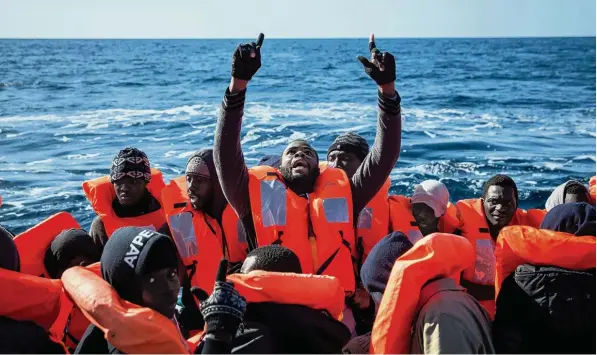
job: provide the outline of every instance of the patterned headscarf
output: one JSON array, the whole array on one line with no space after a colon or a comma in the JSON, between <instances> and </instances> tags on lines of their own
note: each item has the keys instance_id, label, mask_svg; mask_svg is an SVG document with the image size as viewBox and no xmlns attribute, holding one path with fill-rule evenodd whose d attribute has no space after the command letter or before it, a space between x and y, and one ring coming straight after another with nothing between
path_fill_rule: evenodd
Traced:
<instances>
[{"instance_id":1,"label":"patterned headscarf","mask_svg":"<svg viewBox=\"0 0 597 355\"><path fill-rule=\"evenodd\" d=\"M142 179L148 182L151 180L151 174L150 163L145 153L135 148L128 147L121 150L116 156L113 161L110 174L110 182L114 182L126 176L136 179Z\"/></svg>"}]
</instances>

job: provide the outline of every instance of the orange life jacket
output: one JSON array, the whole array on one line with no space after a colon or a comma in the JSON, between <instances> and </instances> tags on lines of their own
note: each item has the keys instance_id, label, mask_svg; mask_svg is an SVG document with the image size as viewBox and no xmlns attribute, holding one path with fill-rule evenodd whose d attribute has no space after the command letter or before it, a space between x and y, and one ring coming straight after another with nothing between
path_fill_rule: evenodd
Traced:
<instances>
[{"instance_id":1,"label":"orange life jacket","mask_svg":"<svg viewBox=\"0 0 597 355\"><path fill-rule=\"evenodd\" d=\"M495 243L490 234L489 228L486 219L482 199L467 199L456 202L460 223L460 227L463 237L467 238L473 246L475 252L472 261L471 267L464 270L463 279L469 282L479 285L493 287L495 283L495 264L496 262L494 253ZM493 320L495 313L495 298L493 294L493 290L490 290L491 295L490 299L479 299L477 294L471 293L488 312ZM525 217L525 213L522 209L517 209L509 225L521 225L526 223Z\"/></svg>"},{"instance_id":2,"label":"orange life jacket","mask_svg":"<svg viewBox=\"0 0 597 355\"><path fill-rule=\"evenodd\" d=\"M81 267L74 267L65 271L62 277L63 286L70 297L88 319L105 333L105 338L116 348L123 352L131 354L141 353L187 354L189 350L185 341L174 323L154 310L136 305L121 299L113 288L100 277L91 271Z\"/></svg>"},{"instance_id":3,"label":"orange life jacket","mask_svg":"<svg viewBox=\"0 0 597 355\"><path fill-rule=\"evenodd\" d=\"M225 256L230 262L241 262L246 256L247 244L243 233L238 233L240 221L231 207L227 205L223 213L221 227L217 220L200 211L193 209L187 194L186 178L182 176L174 179L162 190L162 201L172 236L183 262L189 269L189 275L192 286L197 286L209 293L213 287L220 260Z\"/></svg>"},{"instance_id":4,"label":"orange life jacket","mask_svg":"<svg viewBox=\"0 0 597 355\"><path fill-rule=\"evenodd\" d=\"M327 168L319 175L312 192L306 197L300 197L285 185L283 178L277 169L267 166L259 166L249 169L249 188L252 214L258 245L282 244L295 252L300 260L303 273L336 276L347 294L352 294L355 289L355 273L352 257L356 257L351 188L345 173L341 169Z\"/></svg>"},{"instance_id":5,"label":"orange life jacket","mask_svg":"<svg viewBox=\"0 0 597 355\"><path fill-rule=\"evenodd\" d=\"M596 202L596 188L597 180L596 176L594 176L590 178L589 185L589 194L591 198L593 206Z\"/></svg>"},{"instance_id":6,"label":"orange life jacket","mask_svg":"<svg viewBox=\"0 0 597 355\"><path fill-rule=\"evenodd\" d=\"M535 228L539 228L547 212L545 209L530 209L526 211L526 221L525 225L531 226Z\"/></svg>"},{"instance_id":7,"label":"orange life jacket","mask_svg":"<svg viewBox=\"0 0 597 355\"><path fill-rule=\"evenodd\" d=\"M389 220L390 216L389 207L387 199L391 185L391 181L389 177L377 193L359 214L356 229L357 254L363 254L357 256L361 264L364 262L374 245L385 236L389 233ZM328 166L328 162L319 162L320 171L324 171Z\"/></svg>"},{"instance_id":8,"label":"orange life jacket","mask_svg":"<svg viewBox=\"0 0 597 355\"><path fill-rule=\"evenodd\" d=\"M90 202L94 210L101 219L108 237L110 237L115 230L122 227L131 226L152 228L156 230L163 226L166 220L163 208L145 215L134 217L121 218L117 216L113 210L112 204L116 196L115 190L107 175L92 180L86 181L82 185L85 195ZM158 169L151 168L151 179L147 186L149 193L161 203L161 192L165 185L162 174Z\"/></svg>"},{"instance_id":9,"label":"orange life jacket","mask_svg":"<svg viewBox=\"0 0 597 355\"><path fill-rule=\"evenodd\" d=\"M74 228L79 229L80 225L76 221L73 216L66 212L59 212L41 222L35 226L21 233L14 238L19 254L21 266L21 272L32 275L46 277L50 277L44 265L45 254L51 243L63 230Z\"/></svg>"},{"instance_id":10,"label":"orange life jacket","mask_svg":"<svg viewBox=\"0 0 597 355\"><path fill-rule=\"evenodd\" d=\"M344 306L344 292L337 278L321 275L269 272L263 271L253 271L246 274L233 274L228 276L227 280L233 282L237 291L246 298L248 303L269 302L284 304L293 304L306 306L314 309L327 311L335 319L341 320Z\"/></svg>"},{"instance_id":11,"label":"orange life jacket","mask_svg":"<svg viewBox=\"0 0 597 355\"><path fill-rule=\"evenodd\" d=\"M585 236L581 237L566 233L539 229L527 226L511 226L503 228L498 237L495 250L496 262L496 273L495 288L496 298L505 279L516 270L517 266L525 264L554 266L572 270L583 270L596 267L596 240L594 236Z\"/></svg>"},{"instance_id":12,"label":"orange life jacket","mask_svg":"<svg viewBox=\"0 0 597 355\"><path fill-rule=\"evenodd\" d=\"M414 245L419 240L423 238L422 234L415 219L412 214L411 203L410 198L400 195L393 195L389 197L390 221L390 225L391 231L399 231L405 234ZM446 213L440 218L439 225L439 232L444 233L455 233L459 225L456 208L453 204L449 203Z\"/></svg>"},{"instance_id":13,"label":"orange life jacket","mask_svg":"<svg viewBox=\"0 0 597 355\"><path fill-rule=\"evenodd\" d=\"M371 344L370 353L381 354L407 354L410 350L412 325L418 312L420 291L427 282L439 277L450 277L457 280L460 272L471 265L474 257L474 251L472 245L464 238L452 234L434 233L423 238L408 251L397 259L393 267L375 319L371 336Z\"/></svg>"}]
</instances>

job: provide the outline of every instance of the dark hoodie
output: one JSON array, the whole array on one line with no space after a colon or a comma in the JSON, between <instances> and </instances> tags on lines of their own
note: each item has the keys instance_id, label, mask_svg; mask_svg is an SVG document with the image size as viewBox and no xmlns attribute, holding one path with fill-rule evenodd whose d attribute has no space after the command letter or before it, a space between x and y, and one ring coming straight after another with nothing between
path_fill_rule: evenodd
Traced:
<instances>
[{"instance_id":1,"label":"dark hoodie","mask_svg":"<svg viewBox=\"0 0 597 355\"><path fill-rule=\"evenodd\" d=\"M99 261L101 254L99 249L87 232L81 229L69 229L62 232L53 240L44 257L44 265L51 278L59 278L63 271L70 267L71 261L78 257L86 257L92 263Z\"/></svg>"},{"instance_id":2,"label":"dark hoodie","mask_svg":"<svg viewBox=\"0 0 597 355\"><path fill-rule=\"evenodd\" d=\"M0 317L0 353L5 354L13 353L14 354L33 354L37 353L64 354L65 350L62 346L50 340L49 336L42 327L33 322L27 321L20 321L5 317ZM20 272L20 262L18 250L13 240L14 235L0 225L0 268L16 272Z\"/></svg>"},{"instance_id":3,"label":"dark hoodie","mask_svg":"<svg viewBox=\"0 0 597 355\"><path fill-rule=\"evenodd\" d=\"M567 204L562 204L552 208L546 215L540 227L542 229L546 229L573 234L579 236L596 236L596 208L587 203L569 203Z\"/></svg>"},{"instance_id":4,"label":"dark hoodie","mask_svg":"<svg viewBox=\"0 0 597 355\"><path fill-rule=\"evenodd\" d=\"M174 244L168 236L138 227L125 227L116 230L106 244L101 259L101 270L102 276L115 290L122 299L143 306L141 281L144 274L164 268L178 266L178 259ZM121 353L105 340L103 331L91 324L81 339L75 353L87 354L110 353Z\"/></svg>"},{"instance_id":5,"label":"dark hoodie","mask_svg":"<svg viewBox=\"0 0 597 355\"><path fill-rule=\"evenodd\" d=\"M559 267L524 264L517 267L514 273L505 279L496 301L496 313L493 325L493 335L496 352L501 353L596 353L595 289L596 285L595 269L585 270L567 270ZM570 203L556 206L549 211L541 224L541 228L583 236L595 236L595 208L587 203Z\"/></svg>"},{"instance_id":6,"label":"dark hoodie","mask_svg":"<svg viewBox=\"0 0 597 355\"><path fill-rule=\"evenodd\" d=\"M372 297L377 306L380 303L395 262L400 256L410 249L413 245L405 235L401 232L393 232L382 239L373 247L361 269L361 278L363 285Z\"/></svg>"}]
</instances>

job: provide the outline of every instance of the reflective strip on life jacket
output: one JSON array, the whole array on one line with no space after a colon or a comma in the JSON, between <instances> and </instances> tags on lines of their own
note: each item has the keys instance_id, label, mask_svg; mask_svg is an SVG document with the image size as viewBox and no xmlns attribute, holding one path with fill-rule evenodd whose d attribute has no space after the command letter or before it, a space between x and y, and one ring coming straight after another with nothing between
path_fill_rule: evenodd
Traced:
<instances>
[{"instance_id":1,"label":"reflective strip on life jacket","mask_svg":"<svg viewBox=\"0 0 597 355\"><path fill-rule=\"evenodd\" d=\"M217 220L200 211L194 209L188 198L186 182L186 178L182 176L174 179L162 190L162 200L171 233L179 254L186 267L193 286L197 286L207 292L211 292L215 281L215 276L221 259L225 256L230 262L238 262L243 260L246 255L246 237L243 244L239 239L239 227L240 221L230 206L228 205L223 213L222 220L224 227L224 234Z\"/></svg>"},{"instance_id":2,"label":"reflective strip on life jacket","mask_svg":"<svg viewBox=\"0 0 597 355\"><path fill-rule=\"evenodd\" d=\"M179 331L172 321L155 311L120 299L117 293L108 283L91 271L81 267L73 267L65 271L62 277L64 288L74 302L88 319L105 333L105 338L117 349L127 354L143 353L186 354L188 350L186 343L182 339Z\"/></svg>"},{"instance_id":3,"label":"reflective strip on life jacket","mask_svg":"<svg viewBox=\"0 0 597 355\"><path fill-rule=\"evenodd\" d=\"M267 302L302 305L314 309L327 311L334 319L341 319L344 307L345 295L339 281L333 277L321 275L270 272L262 271L252 271L247 274L238 274L228 275L227 280L235 283L235 288L241 295L245 297L248 303Z\"/></svg>"},{"instance_id":4,"label":"reflective strip on life jacket","mask_svg":"<svg viewBox=\"0 0 597 355\"><path fill-rule=\"evenodd\" d=\"M20 272L36 276L49 277L44 265L44 261L45 255L51 243L63 230L70 229L79 229L80 225L76 221L73 216L66 212L59 212L41 222L35 226L21 233L14 238L19 254L21 266Z\"/></svg>"},{"instance_id":5,"label":"reflective strip on life jacket","mask_svg":"<svg viewBox=\"0 0 597 355\"><path fill-rule=\"evenodd\" d=\"M493 286L495 283L495 257L494 253L495 243L491 237L484 210L482 199L469 199L457 202L456 206L459 214L459 218L461 225L462 236L468 239L475 248L474 266L464 271L464 277L466 280L476 284ZM525 224L524 211L519 209L515 213L509 225L518 225Z\"/></svg>"},{"instance_id":6,"label":"reflective strip on life jacket","mask_svg":"<svg viewBox=\"0 0 597 355\"><path fill-rule=\"evenodd\" d=\"M412 324L418 311L420 291L428 281L441 277L449 277L457 280L460 272L471 265L474 257L474 251L472 245L464 238L453 234L435 233L423 238L407 252L397 259L393 267L377 313L372 332L370 353L381 354L407 354L410 350Z\"/></svg>"},{"instance_id":7,"label":"reflective strip on life jacket","mask_svg":"<svg viewBox=\"0 0 597 355\"><path fill-rule=\"evenodd\" d=\"M109 176L105 176L84 182L82 186L85 194L87 198L90 202L94 210L101 219L108 237L118 228L129 226L144 227L156 230L165 224L166 220L163 207L158 210L141 216L135 217L119 218L113 211L112 204L116 196L113 185L110 181ZM149 193L161 203L161 192L165 185L162 174L158 169L151 168L151 179L147 186Z\"/></svg>"},{"instance_id":8,"label":"reflective strip on life jacket","mask_svg":"<svg viewBox=\"0 0 597 355\"><path fill-rule=\"evenodd\" d=\"M414 217L413 218L410 198L400 195L393 195L389 197L390 215L390 225L391 231L399 231L405 234L409 239L413 245L419 240L423 238L422 234ZM441 233L453 233L458 229L459 223L456 208L453 204L449 203L446 213L441 217L438 224L438 228Z\"/></svg>"},{"instance_id":9,"label":"reflective strip on life jacket","mask_svg":"<svg viewBox=\"0 0 597 355\"><path fill-rule=\"evenodd\" d=\"M352 259L356 254L351 191L350 184L344 172L339 169L328 168L320 174L311 193L304 197L299 196L286 186L282 177L276 169L268 166L259 166L249 169L249 186L252 214L258 245L280 244L293 250L300 260L303 273L335 276L339 279L346 292L351 295L355 288L355 272Z\"/></svg>"},{"instance_id":10,"label":"reflective strip on life jacket","mask_svg":"<svg viewBox=\"0 0 597 355\"><path fill-rule=\"evenodd\" d=\"M511 226L503 228L498 237L495 250L496 260L496 280L495 284L496 298L504 280L515 271L518 266L524 264L530 264L540 266L553 266L571 270L583 270L596 267L596 240L594 236L585 236L581 237L566 233L539 229L527 226Z\"/></svg>"}]
</instances>

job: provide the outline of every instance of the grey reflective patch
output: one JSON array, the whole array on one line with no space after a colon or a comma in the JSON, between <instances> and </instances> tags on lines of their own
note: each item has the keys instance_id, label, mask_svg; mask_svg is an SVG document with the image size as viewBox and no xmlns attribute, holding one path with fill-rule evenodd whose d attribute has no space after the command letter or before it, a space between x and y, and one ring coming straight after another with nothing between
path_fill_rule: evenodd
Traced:
<instances>
[{"instance_id":1,"label":"grey reflective patch","mask_svg":"<svg viewBox=\"0 0 597 355\"><path fill-rule=\"evenodd\" d=\"M245 243L247 242L246 237L246 235L244 227L240 219L238 219L237 222L237 241L241 243Z\"/></svg>"},{"instance_id":2,"label":"grey reflective patch","mask_svg":"<svg viewBox=\"0 0 597 355\"><path fill-rule=\"evenodd\" d=\"M328 222L333 223L346 223L349 221L347 200L344 198L329 198L323 200L323 205L325 217Z\"/></svg>"},{"instance_id":3,"label":"grey reflective patch","mask_svg":"<svg viewBox=\"0 0 597 355\"><path fill-rule=\"evenodd\" d=\"M372 225L373 213L373 209L368 207L362 210L359 215L359 218L357 227L359 228L366 229L370 229Z\"/></svg>"},{"instance_id":4,"label":"grey reflective patch","mask_svg":"<svg viewBox=\"0 0 597 355\"><path fill-rule=\"evenodd\" d=\"M260 181L261 199L261 212L264 227L277 226L286 226L286 188L283 183L277 180Z\"/></svg>"},{"instance_id":5,"label":"grey reflective patch","mask_svg":"<svg viewBox=\"0 0 597 355\"><path fill-rule=\"evenodd\" d=\"M177 248L182 258L187 258L197 255L199 251L198 249L195 232L193 224L193 214L190 212L186 212L176 215L170 216L168 221L171 232Z\"/></svg>"},{"instance_id":6,"label":"grey reflective patch","mask_svg":"<svg viewBox=\"0 0 597 355\"><path fill-rule=\"evenodd\" d=\"M494 251L495 247L492 241L487 239L481 239L476 241L475 269L473 282L485 285L493 285L495 282L496 260Z\"/></svg>"}]
</instances>

